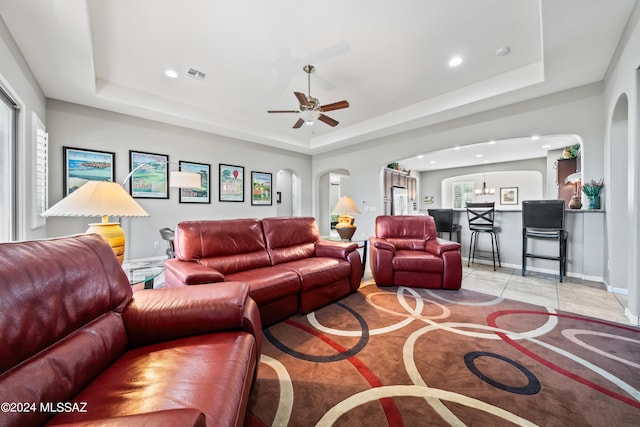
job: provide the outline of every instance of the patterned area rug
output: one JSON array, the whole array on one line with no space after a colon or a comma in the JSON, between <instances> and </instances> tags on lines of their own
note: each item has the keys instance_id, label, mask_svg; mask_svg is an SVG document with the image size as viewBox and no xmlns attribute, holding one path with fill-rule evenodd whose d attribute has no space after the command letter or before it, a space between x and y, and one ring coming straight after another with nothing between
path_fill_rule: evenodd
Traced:
<instances>
[{"instance_id":1,"label":"patterned area rug","mask_svg":"<svg viewBox=\"0 0 640 427\"><path fill-rule=\"evenodd\" d=\"M486 426L519 425L562 426L640 426L640 329L465 290L455 291L413 289L400 287L382 288L369 284L347 298L305 316L295 316L264 330L265 337L258 377L250 398L246 426Z\"/></svg>"}]
</instances>

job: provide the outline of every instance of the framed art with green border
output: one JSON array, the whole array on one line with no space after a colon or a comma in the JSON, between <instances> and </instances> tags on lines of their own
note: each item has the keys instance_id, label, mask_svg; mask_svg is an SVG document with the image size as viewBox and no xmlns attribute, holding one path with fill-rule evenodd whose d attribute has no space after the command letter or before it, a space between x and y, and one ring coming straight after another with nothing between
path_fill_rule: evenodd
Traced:
<instances>
[{"instance_id":1,"label":"framed art with green border","mask_svg":"<svg viewBox=\"0 0 640 427\"><path fill-rule=\"evenodd\" d=\"M131 195L135 198L152 198L169 199L169 176L168 172L169 160L169 156L167 155L134 151L130 149L130 171L134 171L131 176L129 182Z\"/></svg>"},{"instance_id":2,"label":"framed art with green border","mask_svg":"<svg viewBox=\"0 0 640 427\"><path fill-rule=\"evenodd\" d=\"M184 161L180 160L179 165L181 171L196 173L200 175L201 179L201 186L198 188L180 188L179 193L179 203L211 203L210 192L210 164L206 164L193 162Z\"/></svg>"},{"instance_id":3,"label":"framed art with green border","mask_svg":"<svg viewBox=\"0 0 640 427\"><path fill-rule=\"evenodd\" d=\"M64 146L63 149L64 168L63 185L63 197L67 196L79 188L89 180L115 182L115 153Z\"/></svg>"},{"instance_id":4,"label":"framed art with green border","mask_svg":"<svg viewBox=\"0 0 640 427\"><path fill-rule=\"evenodd\" d=\"M219 201L224 202L244 202L244 167L224 164L219 164Z\"/></svg>"},{"instance_id":5,"label":"framed art with green border","mask_svg":"<svg viewBox=\"0 0 640 427\"><path fill-rule=\"evenodd\" d=\"M272 205L272 174L270 173L253 171L251 173L252 182L251 205Z\"/></svg>"}]
</instances>

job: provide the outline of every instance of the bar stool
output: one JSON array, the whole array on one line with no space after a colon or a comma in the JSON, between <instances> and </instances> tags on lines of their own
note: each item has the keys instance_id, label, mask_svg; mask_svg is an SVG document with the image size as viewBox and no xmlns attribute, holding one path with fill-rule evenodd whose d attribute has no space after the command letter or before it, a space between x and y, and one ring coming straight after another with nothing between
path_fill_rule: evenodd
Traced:
<instances>
[{"instance_id":1,"label":"bar stool","mask_svg":"<svg viewBox=\"0 0 640 427\"><path fill-rule=\"evenodd\" d=\"M522 249L522 276L526 275L526 264L527 258L537 258L551 260L559 261L559 282L563 282L563 277L566 273L566 262L567 260L566 251L568 232L564 230L565 200L529 200L522 202L522 220L523 228L522 232L523 236ZM527 247L528 239L533 239L554 240L558 241L558 256L542 255L533 254L528 252Z\"/></svg>"},{"instance_id":2,"label":"bar stool","mask_svg":"<svg viewBox=\"0 0 640 427\"><path fill-rule=\"evenodd\" d=\"M163 240L167 241L168 247L165 252L169 258L175 258L174 239L174 231L169 228L162 228L158 230Z\"/></svg>"},{"instance_id":3,"label":"bar stool","mask_svg":"<svg viewBox=\"0 0 640 427\"><path fill-rule=\"evenodd\" d=\"M437 233L449 233L449 240L452 240L452 233L455 232L457 237L456 241L460 244L460 236L461 226L458 224L453 224L453 216L454 212L453 209L428 209L428 214L433 217L436 225Z\"/></svg>"},{"instance_id":4,"label":"bar stool","mask_svg":"<svg viewBox=\"0 0 640 427\"><path fill-rule=\"evenodd\" d=\"M475 259L475 254L477 247L478 237L480 233L490 234L491 242L494 272L496 269L496 253L498 260L498 266L501 267L499 247L497 237L497 232L500 232L499 228L494 226L495 202L489 203L468 203L466 204L469 227L471 234L468 262L468 267Z\"/></svg>"}]
</instances>

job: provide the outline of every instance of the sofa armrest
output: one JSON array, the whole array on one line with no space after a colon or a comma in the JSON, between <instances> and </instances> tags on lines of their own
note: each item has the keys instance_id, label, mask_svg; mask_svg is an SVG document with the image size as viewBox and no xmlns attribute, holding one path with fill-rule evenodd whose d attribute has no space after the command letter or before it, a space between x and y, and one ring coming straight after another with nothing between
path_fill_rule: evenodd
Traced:
<instances>
[{"instance_id":1,"label":"sofa armrest","mask_svg":"<svg viewBox=\"0 0 640 427\"><path fill-rule=\"evenodd\" d=\"M137 346L201 334L227 330L243 330L247 329L246 307L249 296L249 286L243 282L227 282L197 286L143 290L135 293L132 299L123 312L123 318L131 346ZM261 331L261 325L253 325L253 331ZM255 318L249 321L255 322Z\"/></svg>"},{"instance_id":2,"label":"sofa armrest","mask_svg":"<svg viewBox=\"0 0 640 427\"><path fill-rule=\"evenodd\" d=\"M216 270L202 265L196 262L188 261L182 261L178 259L165 260L165 280L166 286L171 287L200 284L206 283L223 282L225 279L223 274Z\"/></svg>"},{"instance_id":3,"label":"sofa armrest","mask_svg":"<svg viewBox=\"0 0 640 427\"><path fill-rule=\"evenodd\" d=\"M60 424L56 424L56 426L63 427L95 427L130 426L134 427L147 426L160 426L193 427L206 427L206 422L205 415L199 410L192 408L178 408L146 413L86 420Z\"/></svg>"},{"instance_id":4,"label":"sofa armrest","mask_svg":"<svg viewBox=\"0 0 640 427\"><path fill-rule=\"evenodd\" d=\"M394 255L396 250L395 246L391 243L383 239L372 237L370 240L371 246L379 250L384 250L389 251Z\"/></svg>"},{"instance_id":5,"label":"sofa armrest","mask_svg":"<svg viewBox=\"0 0 640 427\"><path fill-rule=\"evenodd\" d=\"M356 250L358 245L354 242L331 241L327 240L318 240L315 245L315 252L316 256L321 257L331 257L336 258L347 259L348 254Z\"/></svg>"},{"instance_id":6,"label":"sofa armrest","mask_svg":"<svg viewBox=\"0 0 640 427\"><path fill-rule=\"evenodd\" d=\"M426 241L425 247L425 251L441 257L442 257L445 252L452 251L460 251L461 247L459 243L439 238L435 239L430 239Z\"/></svg>"}]
</instances>

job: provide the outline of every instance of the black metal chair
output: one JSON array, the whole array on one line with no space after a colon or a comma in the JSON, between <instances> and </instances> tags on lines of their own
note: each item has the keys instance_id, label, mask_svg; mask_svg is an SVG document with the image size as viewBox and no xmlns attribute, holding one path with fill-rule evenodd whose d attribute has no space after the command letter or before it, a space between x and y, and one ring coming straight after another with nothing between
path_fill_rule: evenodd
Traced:
<instances>
[{"instance_id":1,"label":"black metal chair","mask_svg":"<svg viewBox=\"0 0 640 427\"><path fill-rule=\"evenodd\" d=\"M529 200L522 202L522 222L523 226L522 233L523 237L522 246L522 276L526 276L526 264L527 258L537 258L551 260L559 261L559 280L561 283L566 272L567 250L566 252L568 232L564 228L565 204L565 200ZM558 241L558 256L542 255L533 254L528 252L528 239L533 239L554 240Z\"/></svg>"},{"instance_id":2,"label":"black metal chair","mask_svg":"<svg viewBox=\"0 0 640 427\"><path fill-rule=\"evenodd\" d=\"M475 259L475 255L477 247L478 236L482 233L489 234L491 239L492 255L494 271L496 270L496 253L498 260L498 266L501 267L500 255L497 234L500 229L494 226L495 207L495 203L466 203L469 228L471 232L471 237L468 261L468 267Z\"/></svg>"},{"instance_id":3,"label":"black metal chair","mask_svg":"<svg viewBox=\"0 0 640 427\"><path fill-rule=\"evenodd\" d=\"M461 226L458 224L453 224L453 216L454 212L453 209L428 209L428 214L433 217L435 222L438 233L449 233L449 240L452 240L452 233L456 233L457 238L456 241L460 244L460 234Z\"/></svg>"},{"instance_id":4,"label":"black metal chair","mask_svg":"<svg viewBox=\"0 0 640 427\"><path fill-rule=\"evenodd\" d=\"M164 240L168 242L168 247L165 252L169 258L175 258L174 243L174 230L173 230L169 228L161 228L159 231L162 238Z\"/></svg>"}]
</instances>

